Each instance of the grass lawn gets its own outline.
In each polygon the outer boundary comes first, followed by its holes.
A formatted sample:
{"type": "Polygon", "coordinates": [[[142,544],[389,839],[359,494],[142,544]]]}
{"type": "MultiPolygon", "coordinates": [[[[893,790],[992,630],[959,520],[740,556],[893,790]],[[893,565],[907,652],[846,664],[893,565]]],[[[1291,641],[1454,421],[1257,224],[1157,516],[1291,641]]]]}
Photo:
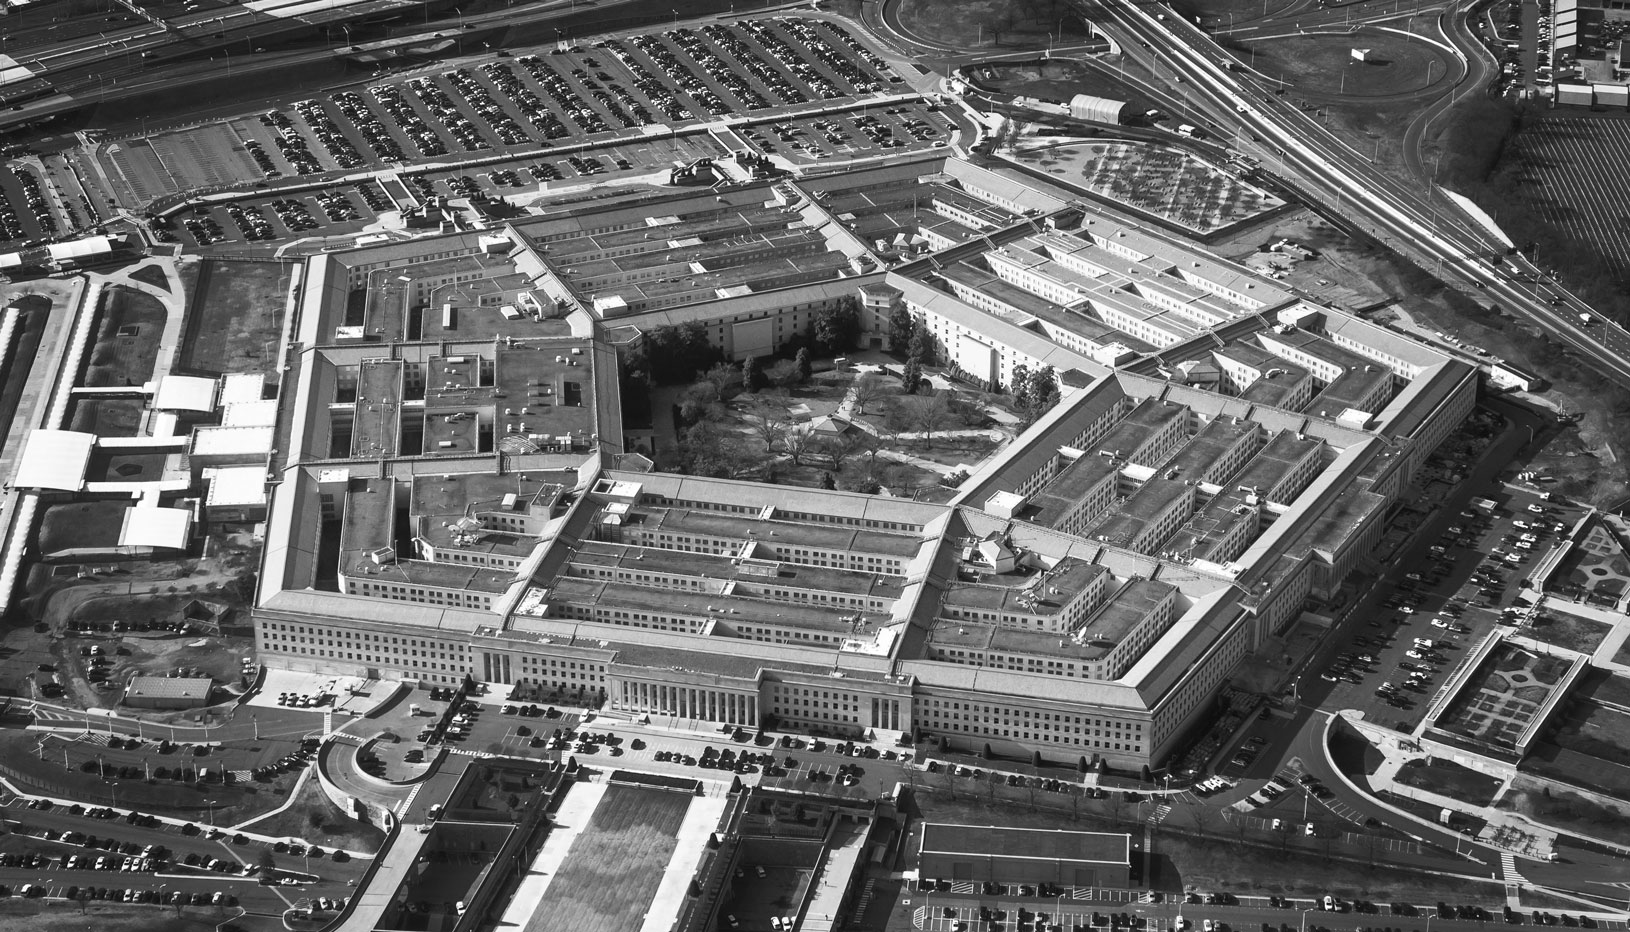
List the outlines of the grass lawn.
{"type": "Polygon", "coordinates": [[[55,552],[77,548],[102,548],[116,546],[124,515],[132,505],[127,501],[85,501],[55,504],[46,507],[40,524],[38,543],[40,553],[48,557],[55,552]]]}
{"type": "Polygon", "coordinates": [[[1492,802],[1501,781],[1452,762],[1439,760],[1431,763],[1415,760],[1407,763],[1398,771],[1397,782],[1479,806],[1485,806],[1492,802]]]}
{"type": "Polygon", "coordinates": [[[270,367],[275,359],[276,346],[267,344],[280,338],[291,264],[210,259],[203,262],[198,274],[197,289],[188,310],[185,346],[178,368],[206,374],[253,371],[270,367]]]}
{"type": "MultiPolygon", "coordinates": [[[[208,800],[215,800],[214,813],[218,824],[232,824],[280,805],[285,795],[276,788],[244,783],[225,788],[219,783],[189,784],[168,780],[119,780],[116,804],[168,816],[203,821],[209,812],[208,800]]],[[[96,756],[87,749],[93,745],[70,749],[70,768],[63,768],[61,744],[53,741],[42,760],[36,748],[38,736],[29,732],[0,732],[0,772],[19,783],[22,790],[71,797],[88,805],[114,805],[111,786],[94,774],[81,771],[80,763],[96,756]]],[[[166,767],[209,766],[213,760],[170,755],[160,758],[166,767]]]]}
{"type": "Polygon", "coordinates": [[[179,919],[173,907],[161,909],[150,906],[127,906],[95,903],[82,912],[78,904],[11,898],[0,915],[0,932],[82,932],[87,929],[117,929],[121,932],[211,932],[219,927],[220,920],[214,907],[191,907],[184,909],[179,919]]]}
{"type": "Polygon", "coordinates": [[[169,291],[170,285],[168,276],[161,267],[148,265],[129,273],[130,278],[155,287],[164,291],[169,291]]]}
{"type": "Polygon", "coordinates": [[[1580,698],[1590,699],[1608,705],[1630,708],[1630,678],[1614,675],[1608,671],[1593,668],[1585,673],[1576,694],[1580,698]]]}
{"type": "Polygon", "coordinates": [[[1565,648],[1590,654],[1599,646],[1611,629],[1608,625],[1571,615],[1558,614],[1549,616],[1549,620],[1529,628],[1526,632],[1532,638],[1565,648]]]}
{"type": "Polygon", "coordinates": [[[152,377],[157,359],[166,315],[163,305],[150,295],[120,286],[111,286],[106,290],[94,344],[90,352],[88,365],[81,384],[91,387],[138,386],[152,377]]]}
{"type": "Polygon", "coordinates": [[[1623,765],[1630,765],[1630,715],[1595,703],[1579,703],[1557,727],[1551,739],[1561,747],[1623,765]]]}
{"type": "Polygon", "coordinates": [[[1272,79],[1283,78],[1289,95],[1297,89],[1353,97],[1384,96],[1420,90],[1427,86],[1429,65],[1432,83],[1444,82],[1450,73],[1450,58],[1443,51],[1416,39],[1366,28],[1356,33],[1307,34],[1252,43],[1248,46],[1254,51],[1240,56],[1254,62],[1254,67],[1272,79]],[[1361,62],[1350,57],[1353,48],[1370,49],[1370,60],[1361,62]]]}
{"type": "Polygon", "coordinates": [[[1613,657],[1613,662],[1621,664],[1630,664],[1630,639],[1627,639],[1615,653],[1613,657]]]}
{"type": "Polygon", "coordinates": [[[989,47],[1042,47],[1046,45],[1048,32],[1063,28],[1064,45],[1086,37],[1079,18],[1070,14],[1069,6],[1060,4],[1050,12],[1045,9],[1027,10],[1009,0],[904,0],[900,7],[899,16],[909,33],[959,48],[989,47]]]}
{"type": "Polygon", "coordinates": [[[682,793],[619,785],[610,786],[592,815],[588,828],[573,842],[565,862],[546,891],[526,932],[571,928],[580,932],[619,932],[638,928],[676,847],[676,835],[692,798],[682,793]]]}
{"type": "Polygon", "coordinates": [[[249,826],[245,830],[276,837],[289,836],[308,839],[328,848],[341,847],[353,851],[376,852],[383,843],[386,834],[377,827],[350,817],[333,804],[323,792],[317,779],[314,775],[306,781],[289,809],[249,826]]]}

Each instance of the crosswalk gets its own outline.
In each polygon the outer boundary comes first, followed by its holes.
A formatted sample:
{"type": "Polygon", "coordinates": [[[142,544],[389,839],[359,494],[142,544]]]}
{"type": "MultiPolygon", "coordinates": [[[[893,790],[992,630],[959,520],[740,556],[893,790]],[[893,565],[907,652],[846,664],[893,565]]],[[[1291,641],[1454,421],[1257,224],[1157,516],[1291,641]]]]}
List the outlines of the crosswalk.
{"type": "Polygon", "coordinates": [[[1150,825],[1160,825],[1173,809],[1171,805],[1163,803],[1152,810],[1146,821],[1150,825]]]}

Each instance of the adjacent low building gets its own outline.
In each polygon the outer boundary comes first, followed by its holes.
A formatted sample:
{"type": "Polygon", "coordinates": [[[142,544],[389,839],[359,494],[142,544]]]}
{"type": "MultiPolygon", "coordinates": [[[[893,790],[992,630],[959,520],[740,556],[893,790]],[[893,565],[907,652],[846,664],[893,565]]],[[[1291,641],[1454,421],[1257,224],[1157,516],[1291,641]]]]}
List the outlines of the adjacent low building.
{"type": "Polygon", "coordinates": [[[213,683],[209,678],[160,677],[143,676],[130,678],[122,698],[123,704],[129,707],[159,710],[173,710],[195,708],[209,704],[213,683]]]}
{"type": "Polygon", "coordinates": [[[979,883],[1018,884],[1048,883],[1062,886],[1122,888],[1130,887],[1131,837],[1126,834],[987,826],[928,822],[922,826],[919,842],[919,876],[924,879],[979,883]]]}

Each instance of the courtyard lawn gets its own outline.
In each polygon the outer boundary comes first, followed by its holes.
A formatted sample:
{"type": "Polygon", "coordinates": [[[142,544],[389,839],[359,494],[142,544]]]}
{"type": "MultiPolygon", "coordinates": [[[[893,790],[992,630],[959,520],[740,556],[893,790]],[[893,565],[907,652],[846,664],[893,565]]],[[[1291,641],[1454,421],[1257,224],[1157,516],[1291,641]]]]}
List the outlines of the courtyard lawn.
{"type": "Polygon", "coordinates": [[[586,932],[623,932],[639,928],[676,847],[676,835],[692,798],[684,793],[612,784],[597,807],[586,830],[573,842],[566,860],[546,892],[525,932],[570,929],[586,932]]]}
{"type": "Polygon", "coordinates": [[[1500,780],[1477,772],[1453,762],[1438,760],[1430,762],[1415,760],[1407,763],[1398,771],[1397,780],[1402,784],[1446,796],[1477,806],[1488,806],[1501,784],[1500,780]]]}

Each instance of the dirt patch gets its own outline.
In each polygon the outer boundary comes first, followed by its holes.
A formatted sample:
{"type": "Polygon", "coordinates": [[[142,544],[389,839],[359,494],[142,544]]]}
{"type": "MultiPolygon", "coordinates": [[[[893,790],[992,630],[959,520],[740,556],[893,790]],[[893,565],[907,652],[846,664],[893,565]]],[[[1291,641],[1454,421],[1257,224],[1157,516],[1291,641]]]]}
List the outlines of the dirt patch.
{"type": "Polygon", "coordinates": [[[167,313],[162,303],[152,296],[130,288],[116,285],[106,289],[97,327],[95,341],[90,351],[88,365],[81,384],[91,387],[138,386],[153,377],[167,313]]]}
{"type": "Polygon", "coordinates": [[[70,429],[106,437],[133,437],[138,435],[145,410],[145,403],[140,399],[108,399],[80,398],[72,403],[70,418],[70,429]]]}
{"type": "Polygon", "coordinates": [[[170,291],[170,279],[162,267],[154,265],[147,265],[128,273],[128,277],[166,292],[170,291]]]}
{"type": "Polygon", "coordinates": [[[198,269],[196,291],[189,306],[183,354],[176,362],[190,372],[213,374],[264,370],[275,363],[276,341],[280,340],[292,263],[206,259],[198,269]]]}
{"type": "Polygon", "coordinates": [[[123,521],[132,504],[128,501],[85,501],[49,505],[44,510],[38,530],[38,548],[43,559],[73,558],[71,551],[79,549],[110,549],[116,547],[123,521]]]}

